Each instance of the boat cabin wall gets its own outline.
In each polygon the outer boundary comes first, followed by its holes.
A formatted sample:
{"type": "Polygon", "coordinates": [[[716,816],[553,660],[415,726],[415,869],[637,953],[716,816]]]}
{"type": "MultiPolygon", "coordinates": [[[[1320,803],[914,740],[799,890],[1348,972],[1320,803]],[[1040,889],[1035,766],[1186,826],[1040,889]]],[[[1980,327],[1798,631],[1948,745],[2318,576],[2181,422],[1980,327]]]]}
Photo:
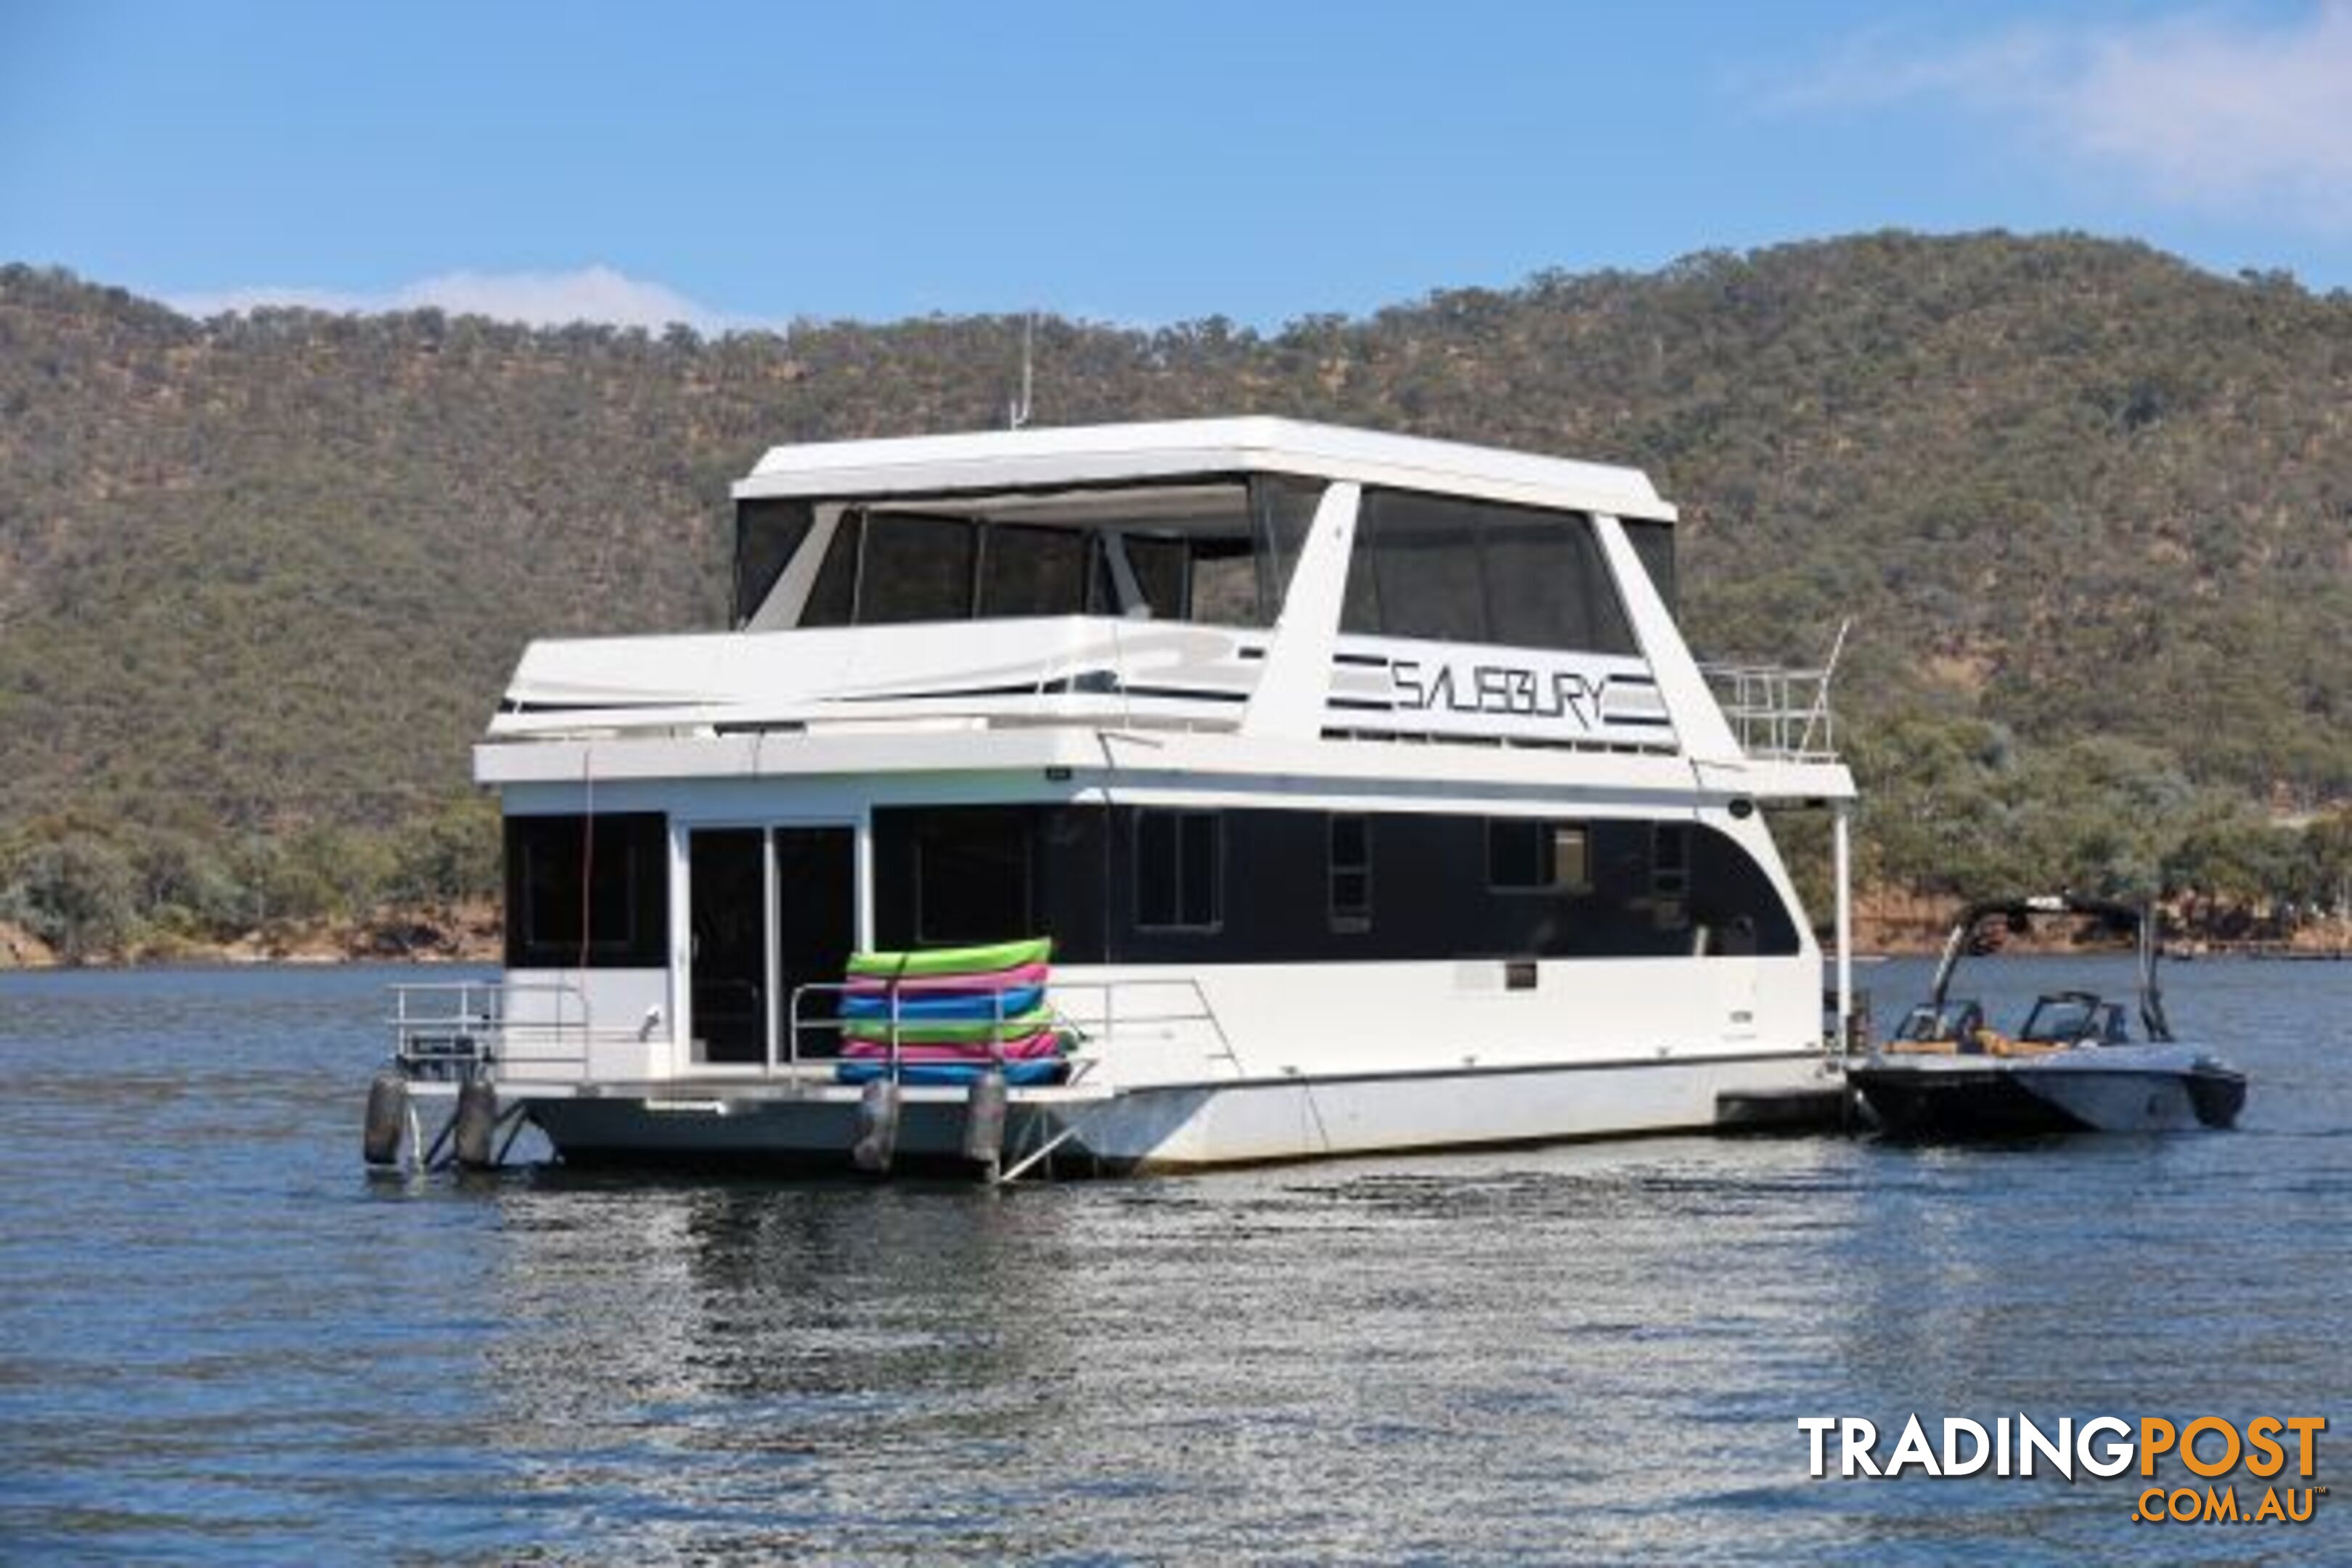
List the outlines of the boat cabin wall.
{"type": "Polygon", "coordinates": [[[1102,789],[1076,780],[1062,799],[1014,798],[1034,781],[976,780],[962,802],[877,799],[871,780],[777,787],[740,780],[693,790],[651,782],[599,786],[593,810],[578,787],[515,790],[507,824],[510,1011],[548,1026],[584,1024],[583,1067],[601,1079],[640,1079],[761,1062],[793,1032],[785,1014],[800,984],[837,979],[851,949],[956,946],[1050,934],[1059,964],[1203,969],[1235,965],[1567,963],[1653,959],[1801,963],[1815,952],[1768,839],[1753,820],[1495,808],[1331,809],[1295,798],[1102,789]]]}

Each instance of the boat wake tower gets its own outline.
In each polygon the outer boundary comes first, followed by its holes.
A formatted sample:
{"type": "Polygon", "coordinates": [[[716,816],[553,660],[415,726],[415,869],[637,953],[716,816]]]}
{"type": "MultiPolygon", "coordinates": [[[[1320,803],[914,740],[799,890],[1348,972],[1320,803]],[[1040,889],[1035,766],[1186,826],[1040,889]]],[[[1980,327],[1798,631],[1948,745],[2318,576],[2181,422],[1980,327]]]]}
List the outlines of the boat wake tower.
{"type": "Polygon", "coordinates": [[[1832,811],[1838,865],[1837,1038],[1852,1023],[1844,872],[1852,778],[1836,759],[1822,674],[1701,669],[1675,624],[1674,509],[1632,469],[1289,421],[1242,418],[780,447],[737,485],[732,626],[711,634],[539,641],[527,649],[474,760],[505,810],[505,973],[486,989],[401,994],[384,1124],[418,1100],[481,1105],[448,1139],[478,1154],[480,1116],[536,1123],[565,1159],[844,1163],[889,1111],[893,1158],[1129,1169],[1714,1127],[1730,1104],[1836,1085],[1822,1025],[1821,955],[1759,807],[1811,804],[1832,811]],[[883,1092],[844,1071],[842,986],[853,954],[1050,939],[1046,1006],[1067,1046],[1055,1082],[916,1083],[892,1051],[883,1092]]]}

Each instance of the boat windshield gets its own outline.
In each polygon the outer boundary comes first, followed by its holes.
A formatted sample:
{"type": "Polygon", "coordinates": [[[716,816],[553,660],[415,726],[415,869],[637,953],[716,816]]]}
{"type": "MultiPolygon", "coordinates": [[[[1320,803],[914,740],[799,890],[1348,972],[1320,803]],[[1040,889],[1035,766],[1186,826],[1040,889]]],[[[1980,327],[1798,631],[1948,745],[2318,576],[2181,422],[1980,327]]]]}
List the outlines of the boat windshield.
{"type": "Polygon", "coordinates": [[[2121,1005],[2106,1002],[2087,993],[2065,993],[2038,997],[2016,1035],[2020,1040],[2048,1043],[2070,1043],[2090,1040],[2104,1044],[2128,1044],[2129,1035],[2121,1005]]]}
{"type": "Polygon", "coordinates": [[[1941,1007],[1927,1005],[1915,1006],[1897,1029],[1895,1038],[1903,1041],[1924,1042],[1955,1041],[1967,1040],[1984,1026],[1984,1014],[1980,1004],[1973,1000],[1948,1000],[1941,1007]]]}

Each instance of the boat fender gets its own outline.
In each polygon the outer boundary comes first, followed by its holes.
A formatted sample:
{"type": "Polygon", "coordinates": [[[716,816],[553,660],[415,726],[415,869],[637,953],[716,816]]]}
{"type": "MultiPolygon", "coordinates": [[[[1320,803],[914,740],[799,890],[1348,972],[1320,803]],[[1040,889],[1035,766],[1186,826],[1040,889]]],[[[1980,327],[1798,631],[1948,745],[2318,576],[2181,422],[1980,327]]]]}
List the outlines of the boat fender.
{"type": "Polygon", "coordinates": [[[968,1162],[986,1168],[992,1175],[1000,1162],[1007,1112],[1007,1088],[1005,1075],[1001,1069],[991,1068],[977,1075],[967,1092],[967,1109],[963,1132],[963,1155],[968,1162]]]}
{"type": "Polygon", "coordinates": [[[877,1174],[887,1173],[892,1163],[899,1121],[900,1100],[898,1084],[883,1077],[866,1084],[859,1100],[856,1122],[857,1135],[851,1150],[853,1163],[858,1170],[877,1174]]]}
{"type": "Polygon", "coordinates": [[[363,1158],[370,1166],[390,1166],[397,1163],[407,1119],[408,1090],[406,1081],[400,1072],[388,1068],[378,1073],[372,1081],[367,1098],[363,1132],[363,1158]]]}
{"type": "Polygon", "coordinates": [[[461,1168],[484,1171],[496,1165],[495,1139],[499,1111],[495,1089],[489,1081],[478,1078],[467,1079],[459,1085],[455,1113],[455,1152],[461,1168]]]}

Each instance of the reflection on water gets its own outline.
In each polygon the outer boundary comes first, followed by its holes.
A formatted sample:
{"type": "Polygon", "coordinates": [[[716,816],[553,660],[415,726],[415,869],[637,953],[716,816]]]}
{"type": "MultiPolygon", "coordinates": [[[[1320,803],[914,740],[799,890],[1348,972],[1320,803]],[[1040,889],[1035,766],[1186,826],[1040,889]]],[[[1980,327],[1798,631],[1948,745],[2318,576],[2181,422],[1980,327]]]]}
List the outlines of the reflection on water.
{"type": "MultiPolygon", "coordinates": [[[[2236,1536],[2130,1524],[2132,1482],[1808,1482],[1797,1415],[2339,1413],[2352,1102],[2341,1071],[2352,966],[2202,965],[2175,980],[2176,1022],[2226,1046],[2255,1076],[2243,1132],[2160,1140],[2063,1140],[2017,1150],[1911,1150],[1846,1142],[1674,1140],[987,1193],[952,1184],[793,1184],[530,1173],[405,1184],[360,1174],[356,1129],[383,975],[341,971],[0,978],[0,1557],[153,1553],[236,1558],[660,1556],[1705,1559],[1839,1555],[2231,1557],[2346,1540],[2327,1512],[2300,1532],[2236,1536]]],[[[1917,965],[1868,973],[1888,1015],[1923,978],[1917,965]]],[[[2021,993],[2063,971],[2014,960],[1984,973],[2021,993]]]]}

